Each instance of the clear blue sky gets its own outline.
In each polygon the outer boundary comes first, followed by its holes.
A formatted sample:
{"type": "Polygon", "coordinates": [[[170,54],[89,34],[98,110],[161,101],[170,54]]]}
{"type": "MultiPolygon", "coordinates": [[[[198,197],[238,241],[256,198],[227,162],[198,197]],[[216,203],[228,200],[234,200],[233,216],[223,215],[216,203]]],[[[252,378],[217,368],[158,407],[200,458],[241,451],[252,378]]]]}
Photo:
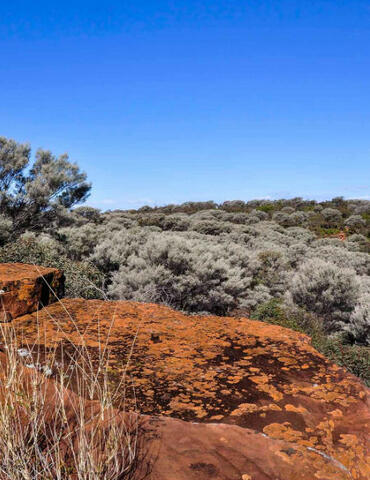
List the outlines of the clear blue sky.
{"type": "Polygon", "coordinates": [[[57,155],[66,151],[86,172],[93,183],[93,192],[88,203],[104,208],[132,208],[147,204],[177,203],[189,200],[215,200],[302,196],[320,199],[336,196],[370,198],[370,0],[207,0],[25,1],[14,0],[0,4],[0,134],[50,149],[57,155]]]}

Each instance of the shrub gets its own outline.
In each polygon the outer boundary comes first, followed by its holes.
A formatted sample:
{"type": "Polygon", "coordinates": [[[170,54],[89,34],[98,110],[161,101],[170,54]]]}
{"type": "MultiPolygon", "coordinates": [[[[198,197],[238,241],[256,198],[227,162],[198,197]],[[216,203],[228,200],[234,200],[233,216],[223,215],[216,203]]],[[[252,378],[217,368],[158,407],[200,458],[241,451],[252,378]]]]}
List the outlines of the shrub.
{"type": "Polygon", "coordinates": [[[346,240],[352,244],[352,249],[354,244],[355,245],[357,249],[367,253],[370,253],[370,243],[369,241],[364,235],[360,234],[353,234],[349,236],[348,236],[346,240]]]}
{"type": "Polygon", "coordinates": [[[246,204],[244,201],[238,200],[235,200],[231,201],[226,201],[220,205],[220,209],[230,212],[242,212],[246,210],[246,204]]]}
{"type": "Polygon", "coordinates": [[[291,215],[290,214],[294,213],[294,208],[289,206],[282,207],[281,212],[291,215]]]}
{"type": "Polygon", "coordinates": [[[262,284],[258,284],[253,288],[248,288],[244,294],[244,298],[240,301],[238,307],[251,311],[255,309],[260,305],[265,303],[272,299],[270,290],[267,286],[262,284]]]}
{"type": "Polygon", "coordinates": [[[370,345],[370,295],[368,294],[361,297],[360,301],[356,306],[350,317],[349,323],[346,329],[354,342],[366,345],[370,345]]]}
{"type": "Polygon", "coordinates": [[[295,212],[289,215],[289,221],[290,225],[294,225],[298,226],[303,225],[306,223],[307,219],[307,214],[303,212],[299,211],[297,212],[295,212]]]}
{"type": "Polygon", "coordinates": [[[124,229],[133,228],[139,225],[138,216],[136,216],[121,212],[107,212],[102,215],[103,223],[105,227],[106,231],[110,232],[119,230],[124,229]]]}
{"type": "Polygon", "coordinates": [[[326,328],[330,331],[340,330],[344,328],[344,324],[348,324],[351,314],[354,310],[360,294],[360,287],[354,271],[350,269],[341,268],[318,259],[305,261],[292,277],[289,287],[289,292],[294,303],[299,306],[322,317],[325,321],[326,328]]]}
{"type": "Polygon", "coordinates": [[[305,243],[301,242],[293,245],[288,249],[287,256],[289,263],[291,269],[296,269],[298,266],[306,256],[309,249],[309,248],[305,243]]]}
{"type": "Polygon", "coordinates": [[[251,214],[247,216],[246,223],[247,225],[251,225],[259,223],[261,220],[258,215],[253,214],[251,214]]]}
{"type": "Polygon", "coordinates": [[[287,259],[281,250],[264,250],[257,253],[258,262],[258,266],[256,270],[255,281],[269,287],[271,294],[275,296],[280,294],[284,291],[285,283],[285,276],[287,268],[287,259]]]}
{"type": "Polygon", "coordinates": [[[285,212],[278,211],[273,214],[272,219],[279,224],[283,226],[287,226],[291,225],[290,221],[290,215],[287,213],[283,213],[285,212]]]}
{"type": "Polygon", "coordinates": [[[159,225],[163,230],[180,231],[186,231],[189,229],[190,225],[190,221],[188,216],[184,214],[175,214],[173,215],[169,215],[164,218],[160,223],[159,225]]]}
{"type": "Polygon", "coordinates": [[[186,202],[176,207],[176,211],[180,212],[189,213],[194,213],[203,210],[215,209],[217,208],[217,204],[215,202],[211,201],[205,201],[203,202],[186,202]]]}
{"type": "Polygon", "coordinates": [[[87,257],[91,254],[101,235],[103,229],[94,224],[89,223],[78,227],[68,227],[62,228],[57,231],[57,237],[63,244],[66,251],[68,251],[68,255],[70,259],[79,261],[87,257]]]}
{"type": "Polygon", "coordinates": [[[293,330],[303,332],[303,325],[300,325],[296,318],[292,315],[287,315],[282,305],[281,300],[277,299],[272,299],[267,302],[260,304],[255,310],[251,316],[251,318],[273,324],[281,326],[285,328],[289,328],[293,330]]]}
{"type": "Polygon", "coordinates": [[[352,215],[346,219],[345,224],[349,229],[352,232],[361,232],[362,230],[366,225],[366,221],[359,215],[352,215]]]}
{"type": "Polygon", "coordinates": [[[341,223],[342,219],[342,215],[340,211],[336,209],[330,208],[324,208],[321,212],[321,213],[325,220],[328,227],[334,226],[338,226],[341,223]]]}
{"type": "Polygon", "coordinates": [[[353,345],[348,345],[342,342],[340,337],[329,338],[325,336],[322,339],[320,347],[317,349],[332,361],[338,365],[342,366],[361,379],[370,387],[370,348],[365,346],[353,345]]]}
{"type": "Polygon", "coordinates": [[[366,237],[364,235],[360,234],[353,234],[347,237],[347,241],[352,242],[360,243],[361,244],[365,244],[367,241],[366,237]]]}
{"type": "Polygon", "coordinates": [[[255,216],[256,216],[261,220],[268,220],[269,216],[267,212],[262,209],[255,209],[250,212],[251,217],[252,215],[255,216]]]}
{"type": "Polygon", "coordinates": [[[331,243],[322,245],[315,243],[307,253],[307,257],[313,259],[318,258],[326,262],[337,266],[342,269],[352,269],[359,275],[368,275],[370,272],[370,266],[369,257],[366,253],[349,250],[344,242],[338,241],[340,243],[331,243]]]}
{"type": "Polygon", "coordinates": [[[327,236],[331,236],[336,235],[342,232],[341,231],[339,228],[327,228],[321,227],[319,230],[319,234],[324,237],[327,236]]]}
{"type": "Polygon", "coordinates": [[[110,295],[114,298],[162,302],[167,303],[176,308],[191,312],[206,311],[213,313],[224,314],[237,306],[246,296],[253,273],[250,258],[245,248],[221,241],[215,244],[206,235],[190,234],[183,235],[170,232],[161,233],[139,230],[119,234],[97,247],[92,258],[98,266],[113,273],[111,278],[112,282],[109,288],[110,295]]]}
{"type": "Polygon", "coordinates": [[[199,233],[207,235],[219,235],[222,233],[230,233],[233,227],[228,223],[225,222],[223,223],[216,220],[206,220],[204,221],[196,221],[191,224],[191,229],[199,233]]]}
{"type": "Polygon", "coordinates": [[[247,224],[249,218],[248,214],[244,213],[235,213],[229,217],[229,221],[238,224],[247,224]]]}
{"type": "Polygon", "coordinates": [[[265,202],[265,203],[257,207],[256,209],[264,212],[268,213],[274,210],[274,204],[271,202],[265,202]]]}

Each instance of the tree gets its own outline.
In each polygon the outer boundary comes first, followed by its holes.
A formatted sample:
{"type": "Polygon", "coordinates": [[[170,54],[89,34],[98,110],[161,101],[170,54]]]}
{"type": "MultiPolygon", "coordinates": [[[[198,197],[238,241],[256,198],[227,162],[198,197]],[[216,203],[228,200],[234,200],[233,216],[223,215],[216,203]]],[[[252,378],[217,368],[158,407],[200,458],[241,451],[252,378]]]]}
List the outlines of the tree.
{"type": "Polygon", "coordinates": [[[77,164],[70,162],[67,154],[56,157],[50,151],[41,149],[37,150],[34,162],[30,166],[30,158],[31,150],[29,144],[21,144],[11,139],[0,137],[0,213],[10,218],[13,222],[14,232],[21,232],[27,229],[41,230],[45,225],[56,224],[59,217],[73,206],[86,200],[92,185],[86,182],[86,174],[80,170],[77,164]]]}
{"type": "Polygon", "coordinates": [[[9,192],[13,189],[17,189],[23,178],[22,172],[29,163],[30,155],[30,147],[26,144],[20,144],[11,139],[7,139],[4,137],[0,137],[0,211],[3,212],[8,209],[10,201],[9,192]]]}

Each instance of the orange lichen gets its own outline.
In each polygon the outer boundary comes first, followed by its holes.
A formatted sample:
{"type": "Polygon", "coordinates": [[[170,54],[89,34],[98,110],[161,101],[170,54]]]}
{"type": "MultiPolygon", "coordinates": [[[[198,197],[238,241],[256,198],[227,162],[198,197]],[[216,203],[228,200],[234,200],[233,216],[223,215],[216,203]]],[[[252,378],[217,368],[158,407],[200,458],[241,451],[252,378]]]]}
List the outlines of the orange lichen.
{"type": "Polygon", "coordinates": [[[263,432],[269,436],[278,439],[293,442],[299,441],[302,438],[303,434],[301,431],[294,430],[290,425],[289,422],[284,422],[283,424],[275,423],[270,424],[263,428],[263,432]]]}
{"type": "Polygon", "coordinates": [[[286,404],[285,406],[285,410],[298,413],[307,414],[309,413],[306,408],[305,408],[301,406],[297,407],[293,405],[289,404],[286,404]]]}
{"type": "Polygon", "coordinates": [[[238,416],[246,414],[244,413],[249,413],[258,411],[259,409],[259,407],[255,404],[247,403],[243,403],[238,406],[238,408],[231,412],[231,416],[238,416]]]}

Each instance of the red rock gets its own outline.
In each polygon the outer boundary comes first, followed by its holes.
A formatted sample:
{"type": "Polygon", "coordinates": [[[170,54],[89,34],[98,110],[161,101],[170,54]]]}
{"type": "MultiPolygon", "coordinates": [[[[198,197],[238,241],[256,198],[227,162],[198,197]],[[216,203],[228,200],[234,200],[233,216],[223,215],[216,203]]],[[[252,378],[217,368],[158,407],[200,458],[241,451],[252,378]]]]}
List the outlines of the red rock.
{"type": "Polygon", "coordinates": [[[0,317],[0,321],[8,321],[22,315],[36,311],[38,309],[55,301],[56,299],[51,290],[52,289],[58,297],[62,297],[64,290],[64,277],[61,271],[53,268],[46,268],[32,265],[17,263],[0,263],[0,300],[1,304],[0,317]]]}
{"type": "MultiPolygon", "coordinates": [[[[348,469],[334,458],[323,456],[322,452],[313,450],[294,443],[273,439],[251,430],[232,425],[218,424],[196,424],[160,417],[157,429],[158,434],[157,447],[159,453],[150,478],[154,480],[206,480],[210,479],[221,480],[273,480],[277,479],[292,480],[306,480],[321,479],[342,480],[352,478],[348,469]]],[[[155,445],[149,451],[156,451],[155,445]]]]}
{"type": "Polygon", "coordinates": [[[70,299],[46,307],[41,311],[17,319],[6,327],[15,329],[18,337],[41,348],[61,345],[66,353],[69,344],[86,345],[92,358],[99,353],[99,345],[107,343],[113,380],[126,368],[136,393],[136,398],[141,414],[163,416],[156,427],[160,432],[161,452],[153,478],[164,480],[208,479],[241,480],[243,475],[251,475],[251,480],[300,479],[332,480],[346,478],[364,480],[370,478],[369,447],[370,415],[368,390],[360,380],[327,360],[311,346],[309,337],[281,327],[242,318],[224,318],[212,316],[188,316],[162,306],[129,302],[106,302],[95,300],[70,299]],[[186,423],[172,419],[163,419],[164,415],[197,423],[186,423]]]}
{"type": "MultiPolygon", "coordinates": [[[[149,480],[274,480],[278,478],[286,480],[310,480],[314,479],[347,480],[367,477],[352,475],[345,465],[341,464],[335,457],[331,457],[320,451],[297,443],[273,439],[266,435],[239,426],[220,424],[196,424],[165,417],[153,417],[112,411],[102,416],[99,402],[85,400],[82,408],[80,398],[68,389],[63,393],[65,420],[58,428],[58,435],[61,444],[62,460],[67,467],[73,464],[70,445],[74,445],[75,452],[79,450],[79,439],[83,437],[80,432],[80,424],[77,420],[76,412],[84,411],[86,432],[101,432],[92,438],[96,439],[103,438],[112,422],[124,425],[132,434],[138,426],[137,468],[133,473],[132,480],[142,480],[144,475],[149,480]]],[[[29,386],[37,384],[46,401],[43,407],[45,426],[42,432],[53,431],[56,424],[54,402],[59,395],[60,389],[56,388],[56,383],[35,372],[27,371],[23,366],[23,378],[24,384],[22,397],[24,401],[33,389],[29,386]]],[[[0,361],[2,376],[5,370],[6,358],[5,354],[0,354],[0,361]]],[[[4,398],[4,380],[0,384],[0,403],[4,398]]],[[[19,415],[25,425],[30,419],[23,415],[19,415]]],[[[125,440],[117,437],[116,442],[125,440]]],[[[92,447],[98,446],[96,441],[92,447]]]]}

